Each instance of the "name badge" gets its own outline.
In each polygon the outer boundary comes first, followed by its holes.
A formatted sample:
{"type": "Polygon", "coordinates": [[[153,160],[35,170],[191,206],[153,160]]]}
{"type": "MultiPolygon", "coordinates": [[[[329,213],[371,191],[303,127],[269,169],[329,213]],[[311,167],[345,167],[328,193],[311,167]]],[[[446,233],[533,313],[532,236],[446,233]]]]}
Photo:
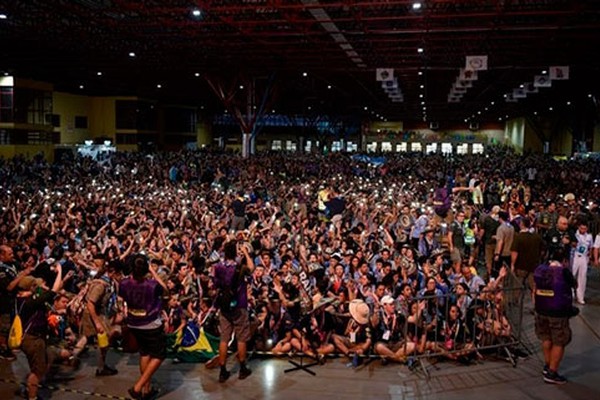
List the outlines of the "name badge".
{"type": "Polygon", "coordinates": [[[383,340],[388,341],[390,338],[391,334],[390,330],[386,330],[383,335],[382,338],[383,340]]]}
{"type": "Polygon", "coordinates": [[[351,332],[350,335],[350,342],[352,343],[356,343],[356,332],[351,332]]]}

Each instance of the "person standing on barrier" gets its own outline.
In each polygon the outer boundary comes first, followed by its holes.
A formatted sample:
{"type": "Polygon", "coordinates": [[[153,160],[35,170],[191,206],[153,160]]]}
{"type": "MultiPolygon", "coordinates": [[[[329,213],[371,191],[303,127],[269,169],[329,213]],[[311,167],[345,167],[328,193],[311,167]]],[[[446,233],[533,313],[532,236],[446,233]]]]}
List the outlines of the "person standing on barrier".
{"type": "MultiPolygon", "coordinates": [[[[530,231],[531,223],[528,218],[520,218],[519,225],[520,230],[515,236],[511,246],[511,271],[519,280],[519,287],[528,286],[530,290],[533,288],[533,273],[535,269],[541,262],[541,256],[543,249],[543,238],[538,234],[530,231]]],[[[511,300],[516,301],[515,294],[510,292],[509,296],[511,300]]]]}
{"type": "Polygon", "coordinates": [[[558,373],[559,367],[565,351],[565,347],[570,343],[572,334],[569,324],[569,318],[578,314],[578,309],[572,306],[572,290],[576,285],[576,280],[566,264],[569,255],[568,250],[563,247],[558,247],[550,254],[549,262],[538,266],[534,272],[535,294],[535,329],[536,335],[541,341],[545,364],[543,370],[543,378],[546,383],[553,384],[565,384],[568,380],[558,373]]]}
{"type": "Polygon", "coordinates": [[[239,245],[234,239],[224,245],[224,261],[216,264],[214,268],[214,283],[219,292],[217,299],[217,304],[220,310],[220,328],[219,361],[220,369],[219,382],[224,382],[231,376],[226,367],[228,343],[234,332],[237,340],[238,359],[240,364],[239,379],[245,379],[252,373],[246,364],[247,342],[250,338],[250,326],[248,314],[248,301],[246,275],[251,275],[254,269],[254,262],[246,245],[239,245]],[[237,262],[238,250],[242,253],[246,261],[245,268],[237,262]]]}

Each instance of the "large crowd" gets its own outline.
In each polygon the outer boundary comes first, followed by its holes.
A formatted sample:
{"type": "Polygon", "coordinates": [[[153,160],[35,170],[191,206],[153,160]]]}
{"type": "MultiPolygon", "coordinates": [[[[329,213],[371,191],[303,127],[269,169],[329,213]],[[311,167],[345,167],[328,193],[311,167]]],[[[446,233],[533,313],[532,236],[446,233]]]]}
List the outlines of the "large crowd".
{"type": "MultiPolygon", "coordinates": [[[[106,362],[107,341],[124,346],[123,322],[127,305],[118,295],[120,279],[132,273],[132,260],[142,255],[149,261],[150,274],[165,286],[161,315],[165,331],[171,337],[169,353],[178,359],[182,345],[197,328],[213,339],[220,337],[213,268],[223,259],[224,246],[236,240],[242,264],[248,252],[255,267],[246,279],[251,348],[281,355],[299,351],[324,361],[328,354],[339,353],[358,364],[362,355],[378,355],[385,361],[405,362],[410,356],[433,351],[464,362],[481,355],[477,349],[513,337],[512,325],[502,310],[511,299],[504,290],[520,277],[527,278],[549,248],[566,245],[576,254],[584,254],[590,265],[598,263],[598,234],[599,166],[593,160],[557,160],[545,155],[519,155],[504,147],[490,147],[485,155],[456,155],[386,154],[376,163],[344,153],[319,154],[261,153],[245,159],[233,153],[209,151],[184,151],[176,153],[116,153],[103,160],[69,156],[50,164],[41,157],[0,160],[0,285],[2,325],[2,358],[13,359],[13,352],[6,347],[6,333],[18,309],[19,297],[53,288],[54,297],[39,295],[48,308],[30,330],[46,342],[28,345],[52,348],[54,357],[75,366],[92,339],[100,346],[97,376],[117,374],[106,362]],[[540,240],[523,239],[521,233],[535,234],[540,240]]],[[[573,273],[578,280],[577,301],[584,305],[587,262],[573,273]]],[[[52,358],[48,358],[37,371],[41,376],[52,358]]]]}

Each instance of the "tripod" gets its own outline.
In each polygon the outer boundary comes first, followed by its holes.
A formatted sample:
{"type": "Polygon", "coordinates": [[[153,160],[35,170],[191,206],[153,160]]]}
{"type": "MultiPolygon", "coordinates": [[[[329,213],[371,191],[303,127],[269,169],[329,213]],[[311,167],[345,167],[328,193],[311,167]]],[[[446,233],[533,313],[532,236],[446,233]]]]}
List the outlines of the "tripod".
{"type": "MultiPolygon", "coordinates": [[[[300,355],[300,361],[299,363],[293,360],[289,360],[287,361],[295,367],[284,370],[284,373],[287,373],[299,370],[302,370],[313,376],[317,375],[315,372],[309,369],[309,368],[320,364],[318,359],[313,362],[306,364],[303,362],[305,354],[303,350],[300,355]]],[[[300,329],[300,336],[301,346],[303,347],[305,339],[305,326],[300,329]]],[[[310,328],[310,315],[311,314],[307,315],[308,319],[308,325],[310,328]]]]}

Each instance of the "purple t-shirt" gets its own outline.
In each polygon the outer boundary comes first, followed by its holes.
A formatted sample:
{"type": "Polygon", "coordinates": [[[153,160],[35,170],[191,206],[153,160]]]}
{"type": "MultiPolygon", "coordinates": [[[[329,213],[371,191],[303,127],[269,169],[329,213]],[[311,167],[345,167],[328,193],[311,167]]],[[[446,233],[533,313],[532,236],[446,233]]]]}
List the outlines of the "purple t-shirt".
{"type": "MultiPolygon", "coordinates": [[[[214,283],[217,288],[223,288],[232,285],[236,271],[237,264],[235,261],[227,260],[216,264],[214,268],[214,283]]],[[[247,286],[244,273],[238,280],[238,287],[236,299],[237,301],[237,308],[241,308],[245,309],[248,307],[247,286]]]]}
{"type": "Polygon", "coordinates": [[[127,325],[133,327],[142,327],[150,324],[158,319],[161,313],[163,288],[155,279],[146,279],[140,282],[130,277],[122,281],[119,288],[119,294],[127,304],[127,325]]]}

